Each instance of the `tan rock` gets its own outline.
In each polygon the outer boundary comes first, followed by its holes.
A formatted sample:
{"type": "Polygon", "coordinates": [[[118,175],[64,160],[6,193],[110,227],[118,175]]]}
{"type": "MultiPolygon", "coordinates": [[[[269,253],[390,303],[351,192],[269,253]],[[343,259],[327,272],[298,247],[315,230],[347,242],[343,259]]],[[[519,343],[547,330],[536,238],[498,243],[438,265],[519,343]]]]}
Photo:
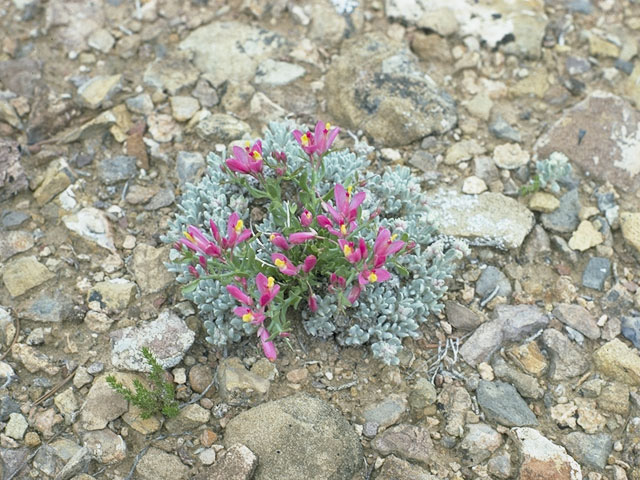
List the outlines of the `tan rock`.
{"type": "Polygon", "coordinates": [[[444,163],[448,165],[454,165],[466,160],[470,160],[473,156],[481,154],[485,152],[485,148],[479,144],[475,140],[469,139],[471,140],[463,140],[452,145],[448,150],[445,157],[444,163]]]}
{"type": "Polygon", "coordinates": [[[19,258],[7,264],[3,273],[3,280],[6,287],[10,294],[13,298],[17,297],[53,278],[55,275],[50,271],[45,266],[38,262],[35,256],[24,257],[19,258]]]}
{"type": "Polygon", "coordinates": [[[542,375],[547,370],[548,362],[535,341],[531,341],[523,345],[513,346],[507,350],[507,354],[518,363],[521,368],[528,373],[538,376],[542,375]]]}
{"type": "Polygon", "coordinates": [[[58,159],[50,164],[45,173],[44,179],[38,188],[34,191],[34,197],[38,205],[42,206],[68,187],[71,183],[71,178],[72,174],[66,161],[62,159],[58,159]]]}
{"type": "Polygon", "coordinates": [[[591,222],[587,220],[583,220],[579,225],[577,230],[573,234],[568,244],[571,249],[583,252],[604,242],[604,236],[595,228],[591,222]]]}
{"type": "Polygon", "coordinates": [[[549,193],[543,192],[536,192],[529,198],[529,209],[533,211],[545,213],[551,213],[559,207],[560,203],[558,199],[553,195],[549,193]]]}
{"type": "Polygon", "coordinates": [[[541,68],[534,71],[527,77],[516,83],[510,90],[511,94],[515,96],[528,96],[532,95],[542,99],[549,88],[546,69],[541,68]]]}
{"type": "Polygon", "coordinates": [[[594,34],[590,34],[588,38],[589,46],[589,51],[591,55],[599,57],[603,57],[618,58],[620,53],[620,48],[616,45],[604,39],[599,36],[594,34]]]}
{"type": "Polygon", "coordinates": [[[622,233],[625,241],[639,252],[640,252],[640,213],[636,212],[622,212],[620,215],[620,221],[622,233]]]}
{"type": "Polygon", "coordinates": [[[605,376],[625,383],[629,385],[640,385],[640,356],[619,339],[615,338],[601,347],[594,353],[593,357],[597,369],[605,376]]]}

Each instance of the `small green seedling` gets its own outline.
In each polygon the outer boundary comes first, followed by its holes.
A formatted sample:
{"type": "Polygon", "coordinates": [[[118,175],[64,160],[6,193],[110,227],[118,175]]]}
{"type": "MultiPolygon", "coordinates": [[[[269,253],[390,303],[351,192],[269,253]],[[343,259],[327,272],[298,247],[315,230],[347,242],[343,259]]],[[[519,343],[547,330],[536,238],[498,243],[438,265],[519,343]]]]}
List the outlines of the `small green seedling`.
{"type": "Polygon", "coordinates": [[[175,399],[175,392],[173,384],[165,380],[163,368],[153,356],[147,347],[142,347],[142,354],[152,369],[148,376],[149,380],[153,385],[152,390],[147,389],[138,379],[134,380],[135,394],[130,390],[117,381],[113,375],[109,375],[106,380],[109,385],[126,399],[142,410],[141,415],[143,419],[147,419],[158,413],[170,418],[177,416],[179,412],[178,402],[175,399]]]}

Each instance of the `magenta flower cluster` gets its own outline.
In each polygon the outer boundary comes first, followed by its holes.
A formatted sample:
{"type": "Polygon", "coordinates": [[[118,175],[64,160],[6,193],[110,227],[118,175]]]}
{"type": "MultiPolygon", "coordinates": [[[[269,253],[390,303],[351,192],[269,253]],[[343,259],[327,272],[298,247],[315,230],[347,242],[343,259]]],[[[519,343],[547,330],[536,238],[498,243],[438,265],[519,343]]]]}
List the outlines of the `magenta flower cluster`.
{"type": "MultiPolygon", "coordinates": [[[[353,186],[334,185],[332,202],[314,190],[315,174],[322,168],[322,158],[329,150],[340,130],[318,121],[313,132],[294,130],[293,135],[315,172],[309,186],[300,185],[302,192],[296,200],[295,209],[298,213],[277,231],[268,233],[267,261],[255,259],[267,245],[260,241],[260,235],[245,226],[238,213],[233,213],[228,219],[226,237],[222,237],[214,222],[210,221],[210,236],[191,224],[175,246],[189,264],[188,269],[196,282],[204,278],[215,278],[226,284],[226,290],[239,304],[232,312],[244,322],[254,326],[264,355],[273,362],[277,355],[274,341],[275,337],[287,337],[290,329],[287,311],[290,306],[297,307],[302,299],[313,313],[318,309],[317,295],[326,293],[336,294],[343,309],[355,302],[367,285],[390,280],[389,262],[395,255],[408,250],[406,241],[397,239],[387,228],[379,228],[373,245],[369,245],[360,232],[374,220],[375,214],[367,219],[362,218],[361,206],[366,199],[365,191],[354,192],[353,186]]],[[[289,218],[290,210],[284,210],[282,187],[288,182],[295,182],[288,167],[287,156],[281,152],[272,152],[264,158],[262,144],[259,140],[244,147],[233,146],[233,155],[223,163],[230,180],[244,186],[257,198],[268,198],[274,217],[289,218]]]]}

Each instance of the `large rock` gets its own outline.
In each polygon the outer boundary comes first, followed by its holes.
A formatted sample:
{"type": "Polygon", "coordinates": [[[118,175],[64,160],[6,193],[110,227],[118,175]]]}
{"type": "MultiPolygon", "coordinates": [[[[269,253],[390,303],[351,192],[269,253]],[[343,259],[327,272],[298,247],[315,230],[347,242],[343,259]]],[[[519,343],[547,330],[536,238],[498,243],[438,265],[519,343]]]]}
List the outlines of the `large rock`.
{"type": "Polygon", "coordinates": [[[19,231],[0,231],[0,262],[4,262],[11,257],[17,254],[28,250],[34,246],[34,238],[32,233],[18,230],[19,231]]]}
{"type": "Polygon", "coordinates": [[[130,267],[136,282],[144,294],[159,292],[171,284],[174,280],[174,275],[167,271],[163,262],[168,260],[169,248],[165,247],[156,248],[150,245],[144,244],[139,244],[134,249],[130,267]]]}
{"type": "Polygon", "coordinates": [[[115,247],[111,230],[108,219],[102,211],[92,207],[86,207],[74,214],[62,217],[62,220],[67,228],[81,237],[106,249],[114,253],[115,247]]]}
{"type": "Polygon", "coordinates": [[[547,19],[544,13],[544,2],[540,0],[519,0],[515,1],[489,0],[478,2],[470,0],[386,0],[385,9],[388,17],[396,18],[423,29],[432,30],[442,35],[457,33],[462,37],[473,35],[493,49],[501,45],[506,52],[528,59],[540,58],[542,41],[544,36],[547,19]]]}
{"type": "Polygon", "coordinates": [[[225,431],[224,442],[227,447],[240,443],[247,446],[259,459],[259,464],[254,477],[255,480],[296,480],[307,478],[333,480],[351,480],[362,468],[362,449],[358,435],[342,415],[331,405],[315,397],[303,393],[267,403],[241,413],[229,421],[225,431]]]}
{"type": "Polygon", "coordinates": [[[438,220],[439,231],[445,234],[468,239],[472,245],[490,246],[502,249],[512,249],[519,248],[535,223],[534,214],[518,201],[498,193],[484,193],[480,195],[465,195],[453,190],[440,190],[429,196],[429,207],[438,220]]]}
{"type": "Polygon", "coordinates": [[[623,99],[607,92],[595,91],[584,100],[565,112],[561,118],[543,135],[537,141],[534,147],[535,159],[545,159],[555,150],[567,155],[573,163],[602,180],[609,181],[617,187],[636,191],[640,185],[640,113],[623,99]]]}
{"type": "Polygon", "coordinates": [[[495,421],[505,426],[529,426],[538,424],[535,414],[529,408],[525,402],[512,385],[502,382],[497,382],[480,381],[477,391],[477,397],[478,403],[489,420],[495,421]]]}
{"type": "Polygon", "coordinates": [[[139,327],[129,327],[115,331],[110,335],[112,350],[111,357],[112,365],[116,368],[144,372],[151,371],[150,367],[144,358],[141,351],[142,347],[147,347],[164,369],[176,366],[194,342],[196,333],[189,329],[184,321],[172,312],[165,310],[160,314],[156,320],[144,324],[139,327]]]}
{"type": "Polygon", "coordinates": [[[454,127],[458,119],[454,100],[420,69],[417,58],[405,47],[380,34],[369,34],[346,42],[343,46],[341,55],[333,60],[326,79],[329,112],[345,127],[355,130],[362,129],[377,143],[392,146],[407,145],[433,133],[440,134],[448,131],[454,127]]]}
{"type": "MultiPolygon", "coordinates": [[[[144,83],[152,86],[158,89],[165,90],[171,95],[175,95],[181,89],[193,86],[197,82],[199,75],[199,71],[193,65],[186,54],[180,55],[168,55],[155,61],[149,65],[145,71],[143,78],[144,83]]],[[[151,105],[144,108],[153,108],[152,103],[151,105]]]]}
{"type": "Polygon", "coordinates": [[[176,456],[165,452],[155,447],[151,447],[142,458],[136,467],[136,472],[142,480],[179,480],[186,479],[189,472],[189,468],[181,462],[180,458],[176,456]]]}
{"type": "MultiPolygon", "coordinates": [[[[110,387],[106,382],[106,374],[96,380],[93,384],[87,396],[81,412],[81,425],[83,429],[91,431],[104,429],[109,422],[119,417],[127,411],[128,403],[126,399],[110,387]]],[[[123,384],[123,378],[120,374],[117,378],[123,384]]]]}
{"type": "Polygon", "coordinates": [[[628,384],[637,386],[640,385],[640,358],[636,350],[630,348],[620,340],[615,338],[598,349],[593,356],[597,369],[605,376],[628,384]]]}
{"type": "Polygon", "coordinates": [[[19,258],[7,264],[3,273],[3,279],[5,286],[13,298],[17,297],[38,286],[52,279],[55,275],[50,271],[45,266],[38,262],[35,256],[24,257],[19,258]]]}
{"type": "Polygon", "coordinates": [[[520,452],[521,462],[519,480],[582,480],[581,466],[568,454],[564,448],[554,443],[533,428],[513,428],[513,439],[520,452]]]}
{"type": "Polygon", "coordinates": [[[255,75],[258,64],[273,55],[278,53],[285,43],[283,38],[277,34],[264,29],[253,27],[246,23],[236,22],[214,22],[194,30],[180,44],[180,49],[193,51],[195,55],[194,62],[197,67],[206,74],[206,79],[216,87],[226,81],[241,82],[251,81],[255,75]]]}

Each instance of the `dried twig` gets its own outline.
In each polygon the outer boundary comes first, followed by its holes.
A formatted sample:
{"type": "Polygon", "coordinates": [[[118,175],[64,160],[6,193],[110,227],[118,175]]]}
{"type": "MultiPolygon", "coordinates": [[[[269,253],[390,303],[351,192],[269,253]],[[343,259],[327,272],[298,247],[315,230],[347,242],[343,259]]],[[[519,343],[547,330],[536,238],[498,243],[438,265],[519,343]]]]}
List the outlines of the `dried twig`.
{"type": "Polygon", "coordinates": [[[40,397],[34,401],[33,405],[36,406],[46,400],[52,396],[66,384],[69,380],[73,378],[77,370],[77,366],[72,369],[69,375],[62,380],[56,385],[48,392],[40,397]]]}

